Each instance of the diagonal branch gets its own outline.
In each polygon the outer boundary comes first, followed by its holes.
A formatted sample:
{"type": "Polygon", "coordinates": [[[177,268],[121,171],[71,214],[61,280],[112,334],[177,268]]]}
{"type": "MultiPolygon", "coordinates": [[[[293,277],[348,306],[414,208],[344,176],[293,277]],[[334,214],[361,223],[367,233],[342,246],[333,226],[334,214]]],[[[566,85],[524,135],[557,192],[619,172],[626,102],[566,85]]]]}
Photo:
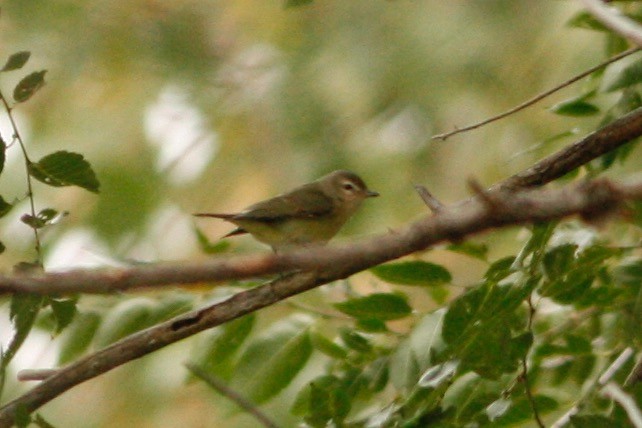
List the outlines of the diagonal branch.
{"type": "Polygon", "coordinates": [[[485,197],[472,198],[414,222],[394,234],[380,235],[348,245],[316,248],[276,255],[271,254],[217,259],[203,264],[146,266],[116,270],[82,270],[37,276],[0,278],[0,290],[4,292],[40,292],[44,293],[107,292],[145,286],[219,280],[263,275],[295,269],[306,271],[282,276],[261,286],[241,292],[220,303],[187,313],[134,334],[60,369],[37,386],[0,409],[0,427],[10,427],[18,412],[32,412],[72,387],[121,365],[204,330],[224,323],[320,285],[343,278],[376,265],[429,247],[441,242],[458,239],[493,228],[535,222],[541,222],[577,214],[589,219],[601,216],[615,209],[622,200],[642,198],[642,180],[618,184],[603,180],[566,186],[560,189],[536,190],[519,188],[541,185],[581,165],[642,135],[642,109],[638,109],[557,154],[543,160],[530,169],[494,186],[485,197]]]}
{"type": "MultiPolygon", "coordinates": [[[[204,262],[190,262],[155,264],[120,268],[100,269],[77,269],[64,272],[44,273],[32,276],[0,275],[0,294],[14,293],[18,292],[48,294],[97,293],[111,293],[137,288],[229,280],[269,275],[299,266],[288,264],[286,256],[272,254],[254,255],[214,258],[204,262]]],[[[496,184],[493,189],[515,189],[541,186],[560,177],[598,157],[616,149],[642,135],[642,108],[638,108],[578,141],[536,163],[530,168],[496,184]]],[[[388,243],[389,247],[381,249],[389,256],[379,259],[379,263],[406,255],[419,249],[403,247],[403,241],[400,237],[388,243]]],[[[380,246],[381,241],[391,239],[387,234],[370,238],[371,245],[354,245],[354,249],[348,252],[348,257],[353,257],[373,246],[380,246]]],[[[302,253],[320,255],[333,252],[332,246],[312,252],[307,249],[302,253]]],[[[348,260],[335,259],[335,263],[344,263],[348,260]]],[[[470,199],[455,205],[465,205],[470,199]]]]}
{"type": "Polygon", "coordinates": [[[591,15],[605,26],[621,36],[633,42],[638,46],[642,47],[642,27],[633,20],[627,17],[614,7],[607,5],[601,0],[580,0],[591,15]]]}

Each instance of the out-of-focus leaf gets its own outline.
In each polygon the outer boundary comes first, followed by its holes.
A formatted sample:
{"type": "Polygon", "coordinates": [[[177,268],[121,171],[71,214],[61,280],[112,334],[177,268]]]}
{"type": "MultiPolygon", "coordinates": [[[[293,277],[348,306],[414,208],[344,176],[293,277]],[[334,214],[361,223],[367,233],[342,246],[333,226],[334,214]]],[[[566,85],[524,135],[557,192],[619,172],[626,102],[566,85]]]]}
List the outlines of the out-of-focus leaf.
{"type": "Polygon", "coordinates": [[[456,243],[448,245],[447,250],[463,254],[485,261],[487,260],[488,249],[487,245],[470,241],[463,241],[465,242],[456,243]]]}
{"type": "Polygon", "coordinates": [[[2,140],[1,135],[0,137],[0,172],[1,174],[4,169],[4,168],[6,161],[6,153],[7,147],[6,143],[2,140]]]}
{"type": "Polygon", "coordinates": [[[575,428],[606,428],[604,427],[615,428],[624,427],[625,425],[620,424],[615,420],[602,415],[596,414],[587,414],[583,415],[574,415],[570,417],[571,426],[575,428]]]}
{"type": "Polygon", "coordinates": [[[58,151],[44,157],[37,162],[29,164],[29,172],[31,176],[46,184],[57,187],[74,185],[98,194],[100,185],[90,164],[84,158],[81,154],[64,151],[58,151]]]}
{"type": "Polygon", "coordinates": [[[284,7],[287,8],[292,8],[307,5],[313,3],[314,0],[286,0],[285,3],[284,7]]]}
{"type": "Polygon", "coordinates": [[[32,422],[40,428],[56,428],[51,424],[43,418],[40,414],[36,414],[32,422]]]}
{"type": "Polygon", "coordinates": [[[151,315],[154,307],[154,303],[148,299],[142,298],[135,298],[124,301],[111,310],[104,320],[97,335],[97,342],[99,346],[104,347],[128,335],[147,327],[150,323],[151,315]]]}
{"type": "Polygon", "coordinates": [[[15,102],[24,102],[28,100],[33,94],[45,84],[44,77],[47,71],[45,69],[40,71],[31,73],[22,79],[14,89],[13,95],[15,102]]]}
{"type": "MultiPolygon", "coordinates": [[[[518,399],[513,401],[512,405],[505,413],[494,420],[493,426],[514,426],[519,423],[533,419],[533,416],[531,404],[525,397],[521,397],[518,399]]],[[[556,410],[559,406],[556,400],[548,396],[538,394],[533,397],[534,403],[540,413],[544,414],[556,410]]]]}
{"type": "Polygon", "coordinates": [[[333,305],[340,311],[355,318],[368,319],[390,320],[399,319],[408,316],[412,311],[405,298],[397,294],[385,293],[376,293],[366,296],[352,299],[333,305]]]}
{"type": "Polygon", "coordinates": [[[361,352],[367,352],[371,351],[372,347],[369,340],[362,335],[346,328],[340,330],[340,336],[345,345],[354,350],[361,352]]]}
{"type": "Polygon", "coordinates": [[[489,281],[497,282],[511,274],[511,267],[516,258],[512,256],[509,256],[493,262],[484,275],[484,278],[489,281]]]}
{"type": "Polygon", "coordinates": [[[230,322],[213,330],[199,346],[197,359],[199,366],[209,373],[212,373],[224,379],[229,379],[232,374],[231,358],[248,338],[253,329],[256,322],[256,315],[250,314],[230,322]]]}
{"type": "Polygon", "coordinates": [[[196,234],[197,240],[199,247],[203,253],[208,254],[216,254],[224,252],[229,248],[231,244],[226,240],[220,240],[216,242],[212,243],[204,233],[200,229],[195,227],[194,229],[196,234]]]}
{"type": "Polygon", "coordinates": [[[274,352],[264,356],[265,362],[261,366],[256,368],[256,376],[249,381],[245,388],[246,393],[252,401],[261,404],[274,396],[290,384],[290,383],[306,364],[312,352],[312,345],[310,339],[309,332],[307,329],[302,331],[281,346],[280,348],[271,350],[274,352]]]}
{"type": "Polygon", "coordinates": [[[601,23],[594,18],[590,13],[582,11],[576,14],[568,21],[567,20],[567,25],[571,27],[587,29],[604,32],[610,31],[601,23]]]}
{"type": "Polygon", "coordinates": [[[340,359],[344,359],[348,354],[347,350],[341,346],[334,342],[330,340],[321,334],[313,330],[310,333],[310,337],[312,345],[318,350],[324,354],[333,358],[340,359]]]}
{"type": "Polygon", "coordinates": [[[13,54],[9,57],[3,67],[0,71],[5,72],[19,69],[23,67],[29,59],[30,55],[30,51],[21,51],[13,54]]]}
{"type": "Polygon", "coordinates": [[[435,388],[439,386],[439,385],[453,377],[459,364],[457,361],[449,361],[432,367],[422,374],[418,382],[419,387],[426,387],[435,388]]]}
{"type": "Polygon", "coordinates": [[[374,333],[380,333],[388,331],[388,329],[384,321],[380,319],[373,319],[375,318],[369,319],[362,318],[356,320],[355,327],[358,329],[365,332],[374,333]]]}
{"type": "Polygon", "coordinates": [[[298,394],[291,408],[291,412],[298,416],[303,416],[307,424],[313,427],[326,427],[330,421],[340,425],[348,414],[351,408],[351,400],[345,387],[341,384],[341,380],[334,376],[328,375],[318,377],[308,384],[298,394]]]}
{"type": "Polygon", "coordinates": [[[75,359],[83,353],[90,345],[101,323],[101,318],[99,314],[95,312],[81,312],[77,314],[72,323],[65,331],[61,339],[61,348],[58,357],[59,364],[65,364],[75,359]]]}
{"type": "Polygon", "coordinates": [[[574,117],[591,116],[598,114],[601,111],[598,107],[582,99],[573,98],[559,103],[549,108],[549,110],[559,115],[570,116],[574,117]]]}
{"type": "Polygon", "coordinates": [[[405,285],[428,286],[439,285],[449,283],[452,279],[451,274],[442,266],[423,261],[406,261],[408,262],[391,263],[377,266],[370,269],[376,276],[385,281],[391,283],[405,285]]]}
{"type": "Polygon", "coordinates": [[[639,59],[629,64],[621,70],[615,79],[607,86],[606,91],[613,91],[628,87],[642,82],[642,59],[639,59]]]}
{"type": "Polygon", "coordinates": [[[5,201],[5,200],[1,195],[0,197],[0,217],[4,217],[13,207],[13,205],[5,201]]]}

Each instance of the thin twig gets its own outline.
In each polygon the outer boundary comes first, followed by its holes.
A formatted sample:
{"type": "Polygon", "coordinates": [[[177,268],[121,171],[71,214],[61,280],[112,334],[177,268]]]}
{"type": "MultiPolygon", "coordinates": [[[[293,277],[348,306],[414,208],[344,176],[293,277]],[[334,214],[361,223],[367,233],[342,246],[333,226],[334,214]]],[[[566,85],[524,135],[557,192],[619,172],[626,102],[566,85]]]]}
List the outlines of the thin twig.
{"type": "Polygon", "coordinates": [[[202,380],[222,395],[228,398],[253,416],[264,426],[268,428],[278,428],[278,426],[264,413],[251,402],[233,389],[224,384],[221,380],[194,364],[189,362],[184,364],[187,369],[194,375],[202,380]]]}
{"type": "Polygon", "coordinates": [[[428,190],[425,186],[419,185],[414,185],[415,189],[424,203],[428,206],[433,213],[437,213],[444,209],[445,206],[436,198],[428,190]]]}
{"type": "Polygon", "coordinates": [[[620,404],[620,405],[626,412],[629,420],[635,428],[642,428],[642,413],[637,405],[635,400],[629,395],[624,392],[615,382],[609,382],[603,389],[602,394],[620,404]]]}
{"type": "MultiPolygon", "coordinates": [[[[36,211],[30,169],[31,161],[26,150],[26,147],[20,133],[12,113],[12,108],[7,101],[1,91],[0,93],[0,99],[5,109],[13,130],[13,138],[18,142],[24,157],[28,196],[30,203],[30,213],[32,218],[36,218],[36,211]]],[[[40,242],[38,228],[33,226],[32,228],[34,234],[36,257],[36,261],[38,265],[42,265],[41,243],[40,242]]]]}
{"type": "Polygon", "coordinates": [[[637,47],[622,52],[599,64],[552,88],[502,113],[479,122],[445,133],[435,135],[430,138],[445,140],[454,135],[476,129],[490,123],[497,121],[522,110],[536,103],[554,93],[568,86],[602,68],[608,65],[634,53],[641,49],[637,47]]]}
{"type": "Polygon", "coordinates": [[[633,20],[627,17],[614,7],[605,5],[601,0],[580,0],[591,15],[599,21],[605,26],[625,38],[642,47],[642,28],[633,20]]]}
{"type": "Polygon", "coordinates": [[[526,358],[525,356],[521,359],[522,365],[522,370],[521,377],[524,387],[527,399],[529,401],[534,418],[537,425],[541,428],[545,428],[545,426],[541,419],[538,409],[531,391],[528,376],[528,371],[526,358]]]}

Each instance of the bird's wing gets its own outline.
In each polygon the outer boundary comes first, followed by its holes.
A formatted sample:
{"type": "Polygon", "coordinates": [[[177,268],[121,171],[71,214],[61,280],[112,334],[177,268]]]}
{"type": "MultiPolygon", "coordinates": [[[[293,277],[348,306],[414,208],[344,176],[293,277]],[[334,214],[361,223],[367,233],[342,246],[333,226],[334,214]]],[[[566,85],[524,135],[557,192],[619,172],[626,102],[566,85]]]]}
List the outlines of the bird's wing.
{"type": "Polygon", "coordinates": [[[236,219],[244,219],[268,222],[276,222],[291,218],[314,218],[320,216],[329,214],[333,209],[333,203],[332,199],[319,190],[304,186],[287,194],[283,195],[255,204],[233,217],[236,219]]]}

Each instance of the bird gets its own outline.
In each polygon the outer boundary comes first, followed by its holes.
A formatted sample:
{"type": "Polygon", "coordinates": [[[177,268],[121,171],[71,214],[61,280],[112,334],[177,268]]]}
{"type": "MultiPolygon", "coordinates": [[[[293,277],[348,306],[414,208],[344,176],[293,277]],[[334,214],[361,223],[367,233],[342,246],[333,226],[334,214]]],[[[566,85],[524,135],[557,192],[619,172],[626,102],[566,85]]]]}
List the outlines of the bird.
{"type": "Polygon", "coordinates": [[[257,240],[272,247],[273,251],[278,252],[297,247],[313,245],[324,245],[334,236],[359,208],[365,199],[379,196],[378,192],[369,189],[363,180],[355,173],[345,170],[336,170],[314,181],[272,198],[251,205],[237,213],[193,213],[197,217],[218,218],[234,224],[237,228],[226,234],[223,238],[249,233],[257,240]]]}

